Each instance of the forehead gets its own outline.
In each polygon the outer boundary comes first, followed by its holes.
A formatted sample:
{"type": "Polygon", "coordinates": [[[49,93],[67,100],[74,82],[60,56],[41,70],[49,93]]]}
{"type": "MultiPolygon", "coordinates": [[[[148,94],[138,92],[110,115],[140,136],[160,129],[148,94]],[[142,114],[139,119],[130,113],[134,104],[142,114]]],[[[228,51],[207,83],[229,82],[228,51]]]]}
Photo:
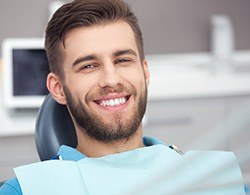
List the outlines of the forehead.
{"type": "Polygon", "coordinates": [[[88,27],[82,27],[76,28],[71,30],[66,34],[64,43],[65,47],[62,48],[64,55],[66,58],[70,57],[74,57],[74,55],[95,54],[104,54],[109,53],[116,50],[123,49],[134,49],[138,54],[138,48],[136,42],[134,33],[130,26],[126,22],[122,21],[118,21],[114,23],[109,23],[101,25],[95,25],[88,27]]]}

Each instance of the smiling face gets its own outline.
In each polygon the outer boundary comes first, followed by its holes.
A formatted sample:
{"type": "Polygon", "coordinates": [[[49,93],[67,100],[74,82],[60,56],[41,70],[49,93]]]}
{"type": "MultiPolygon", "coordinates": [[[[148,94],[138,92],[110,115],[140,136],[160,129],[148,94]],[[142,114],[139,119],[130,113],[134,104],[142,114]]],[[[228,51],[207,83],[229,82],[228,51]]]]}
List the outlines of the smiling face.
{"type": "Polygon", "coordinates": [[[65,39],[65,48],[61,48],[64,56],[63,65],[64,78],[61,82],[58,77],[54,76],[48,77],[48,87],[58,102],[67,105],[72,115],[77,130],[79,130],[89,137],[102,142],[110,142],[129,138],[134,135],[136,131],[141,131],[141,121],[145,111],[147,98],[147,87],[149,80],[149,75],[146,61],[140,59],[138,48],[135,39],[133,31],[127,23],[121,21],[113,23],[109,23],[104,25],[97,25],[89,27],[82,27],[71,30],[67,35],[65,39]]]}

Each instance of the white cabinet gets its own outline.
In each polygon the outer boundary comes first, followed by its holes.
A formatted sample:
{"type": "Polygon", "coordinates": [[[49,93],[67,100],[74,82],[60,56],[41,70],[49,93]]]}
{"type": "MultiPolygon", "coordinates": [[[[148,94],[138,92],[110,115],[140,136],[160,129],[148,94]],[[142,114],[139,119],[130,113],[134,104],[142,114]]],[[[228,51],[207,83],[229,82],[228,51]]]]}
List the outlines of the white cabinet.
{"type": "Polygon", "coordinates": [[[27,136],[7,137],[0,137],[0,181],[3,181],[10,178],[14,177],[14,175],[13,168],[22,165],[33,162],[37,162],[40,161],[36,150],[34,135],[25,135],[27,136]]]}
{"type": "Polygon", "coordinates": [[[150,101],[148,107],[147,113],[146,115],[147,123],[144,128],[144,134],[156,137],[162,140],[168,144],[173,144],[179,147],[181,150],[186,151],[190,149],[212,149],[227,150],[229,146],[229,140],[222,137],[224,129],[223,126],[225,110],[224,103],[224,99],[200,99],[180,100],[158,101],[150,101]]]}

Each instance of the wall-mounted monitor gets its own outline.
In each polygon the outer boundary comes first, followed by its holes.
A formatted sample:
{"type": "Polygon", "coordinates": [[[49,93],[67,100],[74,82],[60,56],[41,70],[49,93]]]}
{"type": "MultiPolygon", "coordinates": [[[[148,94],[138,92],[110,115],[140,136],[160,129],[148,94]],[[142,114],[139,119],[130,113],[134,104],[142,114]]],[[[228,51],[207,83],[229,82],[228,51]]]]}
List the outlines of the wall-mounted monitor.
{"type": "Polygon", "coordinates": [[[23,39],[13,38],[13,39],[5,39],[2,45],[3,59],[3,89],[2,93],[4,101],[4,105],[9,108],[35,108],[40,106],[44,98],[48,93],[46,85],[46,78],[49,71],[49,67],[48,62],[44,48],[44,39],[36,38],[31,38],[23,39]]]}

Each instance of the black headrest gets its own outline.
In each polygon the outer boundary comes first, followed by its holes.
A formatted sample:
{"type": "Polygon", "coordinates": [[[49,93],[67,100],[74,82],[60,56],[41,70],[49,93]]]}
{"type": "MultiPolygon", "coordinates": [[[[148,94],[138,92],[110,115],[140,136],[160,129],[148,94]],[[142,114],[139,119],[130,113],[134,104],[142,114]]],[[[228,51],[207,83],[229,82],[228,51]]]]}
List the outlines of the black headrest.
{"type": "Polygon", "coordinates": [[[35,132],[35,137],[37,149],[39,155],[41,160],[47,160],[53,158],[57,153],[60,146],[64,144],[73,147],[77,147],[77,141],[75,129],[72,121],[66,106],[62,105],[58,103],[52,98],[50,94],[46,96],[46,97],[39,111],[36,123],[35,132]]]}

